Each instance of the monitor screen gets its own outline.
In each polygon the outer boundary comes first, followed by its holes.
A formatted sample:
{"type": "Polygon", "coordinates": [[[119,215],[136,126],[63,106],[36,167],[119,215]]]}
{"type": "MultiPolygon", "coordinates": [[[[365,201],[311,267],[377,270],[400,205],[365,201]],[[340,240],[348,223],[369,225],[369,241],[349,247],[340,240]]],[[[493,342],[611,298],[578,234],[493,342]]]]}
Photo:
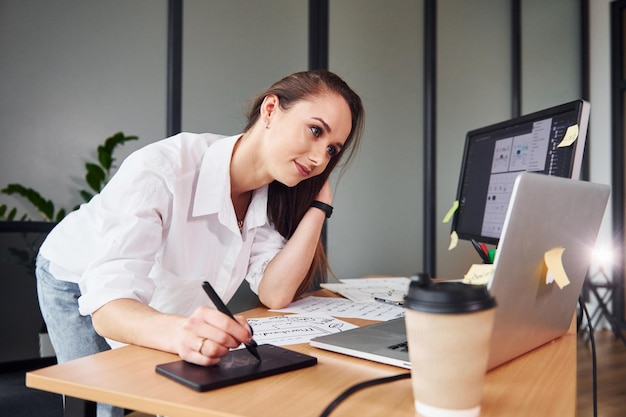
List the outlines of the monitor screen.
{"type": "Polygon", "coordinates": [[[457,193],[458,206],[452,221],[452,231],[457,233],[459,239],[472,240],[482,243],[497,244],[499,239],[515,179],[520,172],[529,171],[550,175],[579,179],[588,124],[590,104],[582,100],[578,100],[468,132],[466,138],[457,193]]]}

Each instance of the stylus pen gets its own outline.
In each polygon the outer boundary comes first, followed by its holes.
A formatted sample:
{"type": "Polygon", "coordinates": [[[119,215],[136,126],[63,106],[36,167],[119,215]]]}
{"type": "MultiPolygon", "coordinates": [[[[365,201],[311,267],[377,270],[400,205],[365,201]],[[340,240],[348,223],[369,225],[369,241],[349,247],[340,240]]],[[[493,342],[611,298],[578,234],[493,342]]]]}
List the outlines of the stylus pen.
{"type": "MultiPolygon", "coordinates": [[[[231,318],[236,321],[235,317],[233,315],[210,284],[208,281],[204,281],[202,285],[204,290],[211,300],[217,309],[231,318]]],[[[257,344],[254,339],[250,339],[245,345],[246,349],[256,358],[261,362],[261,358],[256,349],[257,344]]],[[[250,327],[251,334],[253,332],[252,327],[250,327]]]]}
{"type": "Polygon", "coordinates": [[[489,259],[488,255],[477,241],[471,238],[471,242],[478,253],[482,260],[484,264],[489,264],[491,263],[489,259]]]}
{"type": "Polygon", "coordinates": [[[392,300],[379,297],[373,297],[375,301],[392,305],[401,306],[403,305],[403,302],[399,301],[392,300]]]}

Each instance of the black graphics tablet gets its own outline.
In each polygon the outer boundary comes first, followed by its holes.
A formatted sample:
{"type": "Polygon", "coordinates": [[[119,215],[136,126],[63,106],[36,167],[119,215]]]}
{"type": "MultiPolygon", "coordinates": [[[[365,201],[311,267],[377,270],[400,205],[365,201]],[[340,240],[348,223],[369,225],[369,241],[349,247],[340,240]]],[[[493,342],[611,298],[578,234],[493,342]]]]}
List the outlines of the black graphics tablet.
{"type": "Polygon", "coordinates": [[[183,360],[157,365],[156,372],[197,391],[202,392],[248,381],[278,374],[315,365],[317,362],[317,358],[269,344],[258,345],[257,350],[262,359],[260,362],[245,349],[234,350],[224,356],[218,364],[206,367],[192,364],[183,360]]]}

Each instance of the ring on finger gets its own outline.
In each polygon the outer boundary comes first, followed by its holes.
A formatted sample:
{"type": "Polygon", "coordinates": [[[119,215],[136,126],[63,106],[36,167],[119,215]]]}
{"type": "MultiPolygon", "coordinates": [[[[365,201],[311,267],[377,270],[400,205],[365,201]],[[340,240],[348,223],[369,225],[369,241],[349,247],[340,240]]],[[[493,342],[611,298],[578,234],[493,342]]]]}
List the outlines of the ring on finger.
{"type": "Polygon", "coordinates": [[[200,341],[197,351],[201,354],[202,354],[202,351],[204,344],[205,343],[207,339],[205,338],[201,338],[200,341]]]}

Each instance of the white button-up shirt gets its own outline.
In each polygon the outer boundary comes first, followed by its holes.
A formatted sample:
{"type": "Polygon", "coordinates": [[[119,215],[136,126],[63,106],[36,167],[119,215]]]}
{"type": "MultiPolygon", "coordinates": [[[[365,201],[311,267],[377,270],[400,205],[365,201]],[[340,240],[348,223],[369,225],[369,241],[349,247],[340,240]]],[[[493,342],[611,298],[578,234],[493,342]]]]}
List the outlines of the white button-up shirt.
{"type": "Polygon", "coordinates": [[[40,250],[41,254],[51,262],[51,272],[59,279],[79,283],[82,295],[79,299],[79,308],[82,315],[89,315],[111,300],[123,298],[136,299],[164,313],[190,315],[199,305],[212,305],[200,286],[203,281],[209,281],[225,302],[229,301],[245,278],[256,293],[267,263],[284,247],[285,240],[269,223],[267,217],[267,185],[255,191],[248,209],[243,229],[239,230],[230,192],[230,163],[234,145],[239,136],[226,137],[210,134],[180,134],[149,145],[131,154],[101,192],[88,203],[64,218],[47,237],[40,250]]]}

